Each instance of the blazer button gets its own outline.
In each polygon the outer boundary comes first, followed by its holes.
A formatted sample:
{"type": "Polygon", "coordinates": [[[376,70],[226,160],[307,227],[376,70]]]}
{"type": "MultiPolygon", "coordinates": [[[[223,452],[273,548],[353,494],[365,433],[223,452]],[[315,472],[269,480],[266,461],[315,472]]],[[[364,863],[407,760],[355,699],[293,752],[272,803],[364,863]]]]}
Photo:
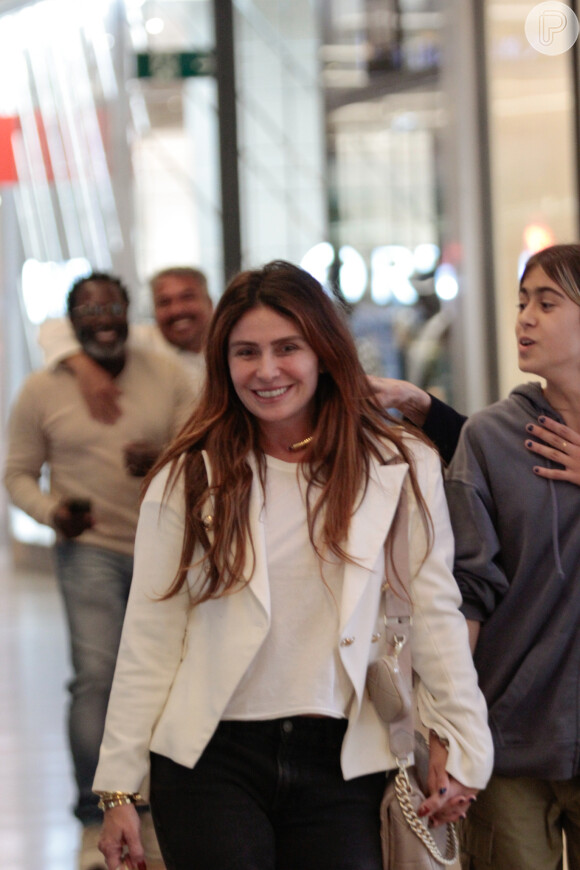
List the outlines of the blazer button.
{"type": "Polygon", "coordinates": [[[342,639],[341,638],[340,645],[344,647],[352,645],[355,641],[355,637],[353,636],[347,636],[342,639]]]}
{"type": "Polygon", "coordinates": [[[371,642],[374,643],[378,642],[382,636],[381,633],[373,633],[372,637],[371,638],[371,642]]]}

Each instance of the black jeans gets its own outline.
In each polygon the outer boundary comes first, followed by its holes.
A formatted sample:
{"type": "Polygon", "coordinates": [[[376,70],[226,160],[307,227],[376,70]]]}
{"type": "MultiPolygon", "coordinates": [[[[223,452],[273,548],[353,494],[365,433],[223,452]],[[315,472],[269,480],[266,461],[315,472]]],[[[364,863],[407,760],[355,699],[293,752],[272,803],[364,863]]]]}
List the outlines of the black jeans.
{"type": "Polygon", "coordinates": [[[180,766],[162,755],[151,754],[151,807],[159,841],[168,870],[382,870],[378,811],[385,785],[385,773],[372,774],[345,781],[340,770],[340,750],[347,721],[299,716],[274,720],[250,722],[221,722],[194,769],[180,766]]]}

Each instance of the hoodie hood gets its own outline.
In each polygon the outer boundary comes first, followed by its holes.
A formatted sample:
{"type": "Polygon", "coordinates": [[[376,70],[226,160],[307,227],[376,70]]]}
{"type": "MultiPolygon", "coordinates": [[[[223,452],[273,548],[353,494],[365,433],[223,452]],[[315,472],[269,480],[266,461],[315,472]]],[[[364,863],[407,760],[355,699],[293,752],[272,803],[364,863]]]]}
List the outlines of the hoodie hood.
{"type": "Polygon", "coordinates": [[[544,397],[542,386],[540,382],[529,382],[517,386],[510,392],[509,396],[519,403],[525,410],[533,416],[546,415],[559,422],[564,423],[564,421],[561,417],[550,405],[544,397]]]}

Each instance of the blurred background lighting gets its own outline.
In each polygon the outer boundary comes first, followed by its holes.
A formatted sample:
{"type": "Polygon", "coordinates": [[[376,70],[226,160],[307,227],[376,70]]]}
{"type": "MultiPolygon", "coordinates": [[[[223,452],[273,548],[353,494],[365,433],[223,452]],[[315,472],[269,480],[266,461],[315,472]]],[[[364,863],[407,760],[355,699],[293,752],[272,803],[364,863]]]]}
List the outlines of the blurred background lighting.
{"type": "Polygon", "coordinates": [[[409,280],[415,270],[413,253],[406,247],[398,245],[390,245],[376,247],[371,254],[371,295],[374,302],[380,305],[386,304],[393,299],[404,305],[414,304],[418,298],[418,293],[409,280]]]}
{"type": "Polygon", "coordinates": [[[359,252],[351,246],[346,245],[339,248],[339,258],[341,263],[339,277],[340,289],[345,299],[349,302],[354,303],[359,301],[362,297],[366,289],[368,277],[368,272],[363,258],[359,252]]]}
{"type": "Polygon", "coordinates": [[[77,278],[88,274],[92,271],[90,263],[85,258],[76,258],[63,262],[40,262],[34,259],[27,259],[22,268],[21,280],[22,284],[22,294],[25,310],[30,322],[36,325],[41,323],[48,317],[61,317],[66,310],[66,297],[71,286],[77,278]]]}
{"type": "Polygon", "coordinates": [[[524,248],[532,254],[544,249],[554,244],[555,240],[553,232],[548,226],[538,223],[531,223],[526,226],[523,233],[524,248]]]}
{"type": "Polygon", "coordinates": [[[435,291],[438,297],[444,301],[449,301],[455,299],[458,294],[459,289],[456,271],[453,265],[448,263],[443,263],[436,269],[434,282],[435,286],[435,291]]]}
{"type": "Polygon", "coordinates": [[[325,287],[327,287],[329,270],[335,258],[335,254],[333,246],[328,242],[320,242],[309,249],[302,259],[300,264],[302,268],[314,277],[325,287]]]}
{"type": "Polygon", "coordinates": [[[441,254],[440,249],[436,244],[430,243],[424,243],[416,246],[413,253],[414,265],[416,272],[421,275],[427,275],[434,272],[441,254]]]}
{"type": "Polygon", "coordinates": [[[151,35],[156,35],[161,33],[164,29],[165,24],[162,18],[157,17],[153,17],[146,20],[145,25],[146,31],[151,35]]]}

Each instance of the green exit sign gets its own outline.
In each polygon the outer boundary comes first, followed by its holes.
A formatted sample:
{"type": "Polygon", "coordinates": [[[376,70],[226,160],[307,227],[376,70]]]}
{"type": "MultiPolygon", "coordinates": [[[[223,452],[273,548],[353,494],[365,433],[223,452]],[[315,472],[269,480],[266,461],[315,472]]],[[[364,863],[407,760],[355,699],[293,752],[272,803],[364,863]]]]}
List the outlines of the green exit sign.
{"type": "Polygon", "coordinates": [[[142,53],[137,53],[137,78],[149,78],[157,80],[169,80],[193,77],[215,75],[215,53],[211,51],[190,51],[192,52],[142,53]]]}

